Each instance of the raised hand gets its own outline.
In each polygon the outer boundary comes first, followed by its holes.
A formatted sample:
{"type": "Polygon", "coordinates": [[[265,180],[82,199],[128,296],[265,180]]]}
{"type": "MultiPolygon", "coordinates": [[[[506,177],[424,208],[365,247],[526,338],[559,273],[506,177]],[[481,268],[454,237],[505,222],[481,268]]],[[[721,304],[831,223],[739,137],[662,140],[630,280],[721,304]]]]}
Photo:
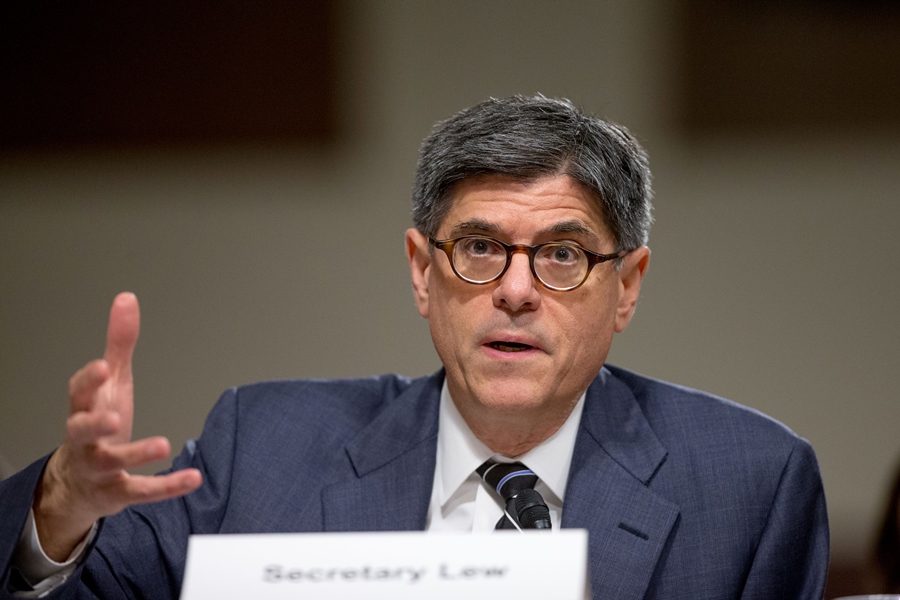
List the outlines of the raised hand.
{"type": "Polygon", "coordinates": [[[130,475],[126,470],[166,458],[170,451],[169,441],[162,437],[152,437],[132,442],[133,398],[132,354],[139,335],[140,319],[137,299],[132,293],[121,293],[115,299],[111,309],[104,358],[90,362],[77,372],[69,381],[70,415],[66,424],[66,439],[49,461],[34,503],[35,521],[43,549],[53,560],[64,561],[98,518],[114,514],[133,504],[158,501],[190,493],[201,485],[201,474],[195,469],[187,469],[162,476],[130,475]]]}

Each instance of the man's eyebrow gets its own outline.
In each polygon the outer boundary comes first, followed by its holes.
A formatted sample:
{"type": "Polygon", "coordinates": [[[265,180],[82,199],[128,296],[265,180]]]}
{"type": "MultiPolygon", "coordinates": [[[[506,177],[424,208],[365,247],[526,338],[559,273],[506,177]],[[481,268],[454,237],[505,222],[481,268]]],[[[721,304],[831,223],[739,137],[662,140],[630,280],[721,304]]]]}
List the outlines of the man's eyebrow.
{"type": "MultiPolygon", "coordinates": [[[[598,235],[589,227],[579,220],[569,220],[559,222],[551,226],[541,230],[540,234],[545,236],[549,235],[578,234],[585,238],[589,241],[599,243],[600,239],[598,235]]],[[[464,221],[458,223],[453,226],[450,233],[450,237],[455,237],[459,235],[474,233],[501,234],[501,228],[496,224],[482,219],[475,218],[464,221]]]]}
{"type": "Polygon", "coordinates": [[[576,220],[565,221],[559,222],[543,230],[543,234],[552,234],[556,235],[563,234],[570,234],[574,233],[582,236],[593,242],[600,242],[599,236],[590,228],[580,221],[576,220]]]}
{"type": "Polygon", "coordinates": [[[479,233],[491,233],[495,234],[500,233],[500,228],[495,224],[478,218],[463,221],[454,225],[451,230],[450,237],[456,237],[457,235],[476,232],[479,233]]]}

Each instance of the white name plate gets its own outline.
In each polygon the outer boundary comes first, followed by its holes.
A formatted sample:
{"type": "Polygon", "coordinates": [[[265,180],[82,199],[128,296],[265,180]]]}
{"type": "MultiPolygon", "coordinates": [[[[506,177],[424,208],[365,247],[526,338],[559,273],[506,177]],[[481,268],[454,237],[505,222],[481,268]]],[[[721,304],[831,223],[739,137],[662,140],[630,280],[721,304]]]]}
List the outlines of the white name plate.
{"type": "Polygon", "coordinates": [[[395,600],[416,599],[445,600],[496,600],[500,598],[523,600],[583,600],[586,594],[587,534],[585,530],[562,530],[555,532],[496,532],[492,534],[476,534],[433,532],[205,535],[193,535],[189,540],[185,577],[181,600],[238,599],[395,600]]]}

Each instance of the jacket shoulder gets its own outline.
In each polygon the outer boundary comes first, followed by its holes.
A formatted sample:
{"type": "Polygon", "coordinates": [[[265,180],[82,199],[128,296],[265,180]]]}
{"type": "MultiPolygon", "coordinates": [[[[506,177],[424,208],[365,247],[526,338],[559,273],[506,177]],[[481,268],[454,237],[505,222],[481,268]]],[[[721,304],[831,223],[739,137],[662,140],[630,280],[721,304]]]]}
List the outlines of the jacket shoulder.
{"type": "Polygon", "coordinates": [[[645,376],[608,364],[605,368],[631,391],[651,426],[660,438],[668,442],[682,440],[686,442],[700,443],[709,442],[711,438],[725,438],[734,442],[742,440],[753,445],[774,444],[792,448],[798,442],[806,443],[785,424],[755,409],[707,392],[645,376]]]}
{"type": "Polygon", "coordinates": [[[313,412],[323,418],[340,414],[361,416],[378,409],[407,391],[415,382],[423,381],[394,374],[388,374],[375,377],[331,380],[317,379],[265,381],[241,386],[228,391],[236,397],[243,412],[257,412],[284,411],[291,413],[296,411],[313,412]]]}

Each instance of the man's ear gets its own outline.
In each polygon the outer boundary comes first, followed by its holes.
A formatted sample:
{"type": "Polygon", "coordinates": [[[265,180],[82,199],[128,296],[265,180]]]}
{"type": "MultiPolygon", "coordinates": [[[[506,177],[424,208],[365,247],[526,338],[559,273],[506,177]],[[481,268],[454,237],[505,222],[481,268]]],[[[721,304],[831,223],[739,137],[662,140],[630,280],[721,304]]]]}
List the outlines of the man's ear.
{"type": "Polygon", "coordinates": [[[410,268],[415,301],[420,315],[426,319],[429,315],[428,305],[429,299],[429,276],[433,255],[430,250],[430,245],[427,238],[418,230],[410,227],[406,232],[406,253],[410,268]]]}
{"type": "Polygon", "coordinates": [[[640,292],[641,283],[649,265],[650,249],[645,245],[632,251],[622,259],[623,263],[617,273],[619,277],[619,301],[616,312],[615,331],[618,333],[624,331],[633,316],[640,292]]]}

